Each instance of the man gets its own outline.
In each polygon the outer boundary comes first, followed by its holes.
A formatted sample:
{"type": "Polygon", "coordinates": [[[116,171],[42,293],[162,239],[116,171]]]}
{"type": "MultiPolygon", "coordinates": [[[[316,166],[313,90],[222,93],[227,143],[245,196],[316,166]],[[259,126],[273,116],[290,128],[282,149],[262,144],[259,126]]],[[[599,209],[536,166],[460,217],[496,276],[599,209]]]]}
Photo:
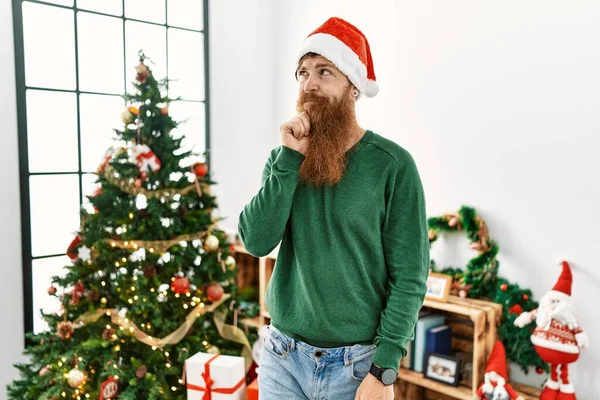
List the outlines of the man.
{"type": "Polygon", "coordinates": [[[262,187],[239,215],[239,234],[247,250],[257,256],[267,255],[281,242],[275,267],[267,289],[266,302],[271,318],[260,359],[259,390],[261,400],[288,399],[393,399],[393,385],[425,295],[429,261],[429,250],[424,195],[418,172],[411,155],[397,144],[359,126],[355,116],[355,102],[362,95],[373,98],[378,92],[368,41],[359,30],[342,19],[332,18],[308,36],[299,55],[296,76],[299,85],[298,114],[280,127],[282,145],[272,151],[262,176],[262,187]]]}

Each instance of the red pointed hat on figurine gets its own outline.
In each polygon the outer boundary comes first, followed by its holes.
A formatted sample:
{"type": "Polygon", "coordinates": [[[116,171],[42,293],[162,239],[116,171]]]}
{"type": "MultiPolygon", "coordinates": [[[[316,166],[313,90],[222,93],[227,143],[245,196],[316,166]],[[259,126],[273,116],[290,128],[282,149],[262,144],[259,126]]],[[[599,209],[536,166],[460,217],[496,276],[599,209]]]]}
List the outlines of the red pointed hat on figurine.
{"type": "Polygon", "coordinates": [[[374,97],[380,89],[376,80],[370,47],[366,37],[360,30],[348,22],[338,17],[332,17],[311,33],[305,39],[297,56],[297,63],[306,53],[316,53],[327,59],[346,75],[352,84],[363,94],[367,97],[374,97]]]}
{"type": "Polygon", "coordinates": [[[569,382],[568,364],[575,362],[579,358],[580,350],[589,346],[589,340],[587,335],[581,328],[576,318],[571,296],[573,279],[570,266],[568,262],[560,260],[562,271],[554,287],[541,298],[539,308],[531,311],[522,313],[514,322],[516,326],[523,327],[535,321],[535,325],[531,338],[533,345],[541,359],[550,364],[551,373],[540,396],[540,400],[576,400],[574,386],[569,382]],[[560,379],[557,371],[560,365],[560,379]]]}
{"type": "Polygon", "coordinates": [[[491,353],[485,370],[484,381],[473,398],[475,400],[523,400],[508,382],[508,373],[505,350],[504,346],[500,340],[497,340],[491,353]]]}

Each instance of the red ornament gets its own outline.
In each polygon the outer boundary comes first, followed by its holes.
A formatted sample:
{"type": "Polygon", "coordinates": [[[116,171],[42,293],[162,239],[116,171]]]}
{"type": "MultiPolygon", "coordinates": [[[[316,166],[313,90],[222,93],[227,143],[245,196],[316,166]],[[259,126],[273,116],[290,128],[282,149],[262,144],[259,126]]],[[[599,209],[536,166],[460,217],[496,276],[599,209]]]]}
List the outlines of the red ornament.
{"type": "Polygon", "coordinates": [[[522,297],[524,301],[525,299],[525,301],[529,300],[529,296],[526,294],[525,293],[522,297]]]}
{"type": "Polygon", "coordinates": [[[537,367],[536,370],[536,371],[538,374],[542,374],[544,371],[545,370],[541,367],[537,367]]]}
{"type": "Polygon", "coordinates": [[[220,284],[216,283],[214,283],[208,287],[206,291],[208,299],[213,302],[217,301],[221,298],[224,293],[224,290],[220,284]]]}
{"type": "Polygon", "coordinates": [[[78,258],[78,253],[76,249],[81,242],[81,239],[78,235],[71,243],[68,248],[66,254],[69,258],[73,260],[77,258],[78,258]]]}
{"type": "Polygon", "coordinates": [[[135,187],[137,188],[141,188],[142,184],[142,183],[141,179],[136,179],[135,182],[135,187]]]}
{"type": "Polygon", "coordinates": [[[118,380],[114,377],[110,377],[100,385],[100,400],[104,400],[113,399],[117,397],[119,388],[118,385],[118,380]]]}
{"type": "Polygon", "coordinates": [[[172,278],[171,288],[176,294],[180,294],[181,295],[186,293],[189,291],[190,283],[189,279],[187,277],[181,276],[177,276],[179,277],[172,278]]]}
{"type": "Polygon", "coordinates": [[[142,180],[146,180],[148,178],[148,174],[145,172],[140,172],[140,175],[139,175],[142,180]]]}
{"type": "Polygon", "coordinates": [[[168,115],[168,106],[166,106],[160,109],[160,114],[164,116],[168,115]]]}
{"type": "Polygon", "coordinates": [[[54,286],[50,286],[48,289],[48,293],[49,295],[53,295],[55,294],[57,290],[54,286]]]}
{"type": "Polygon", "coordinates": [[[79,302],[83,296],[84,294],[85,289],[83,283],[79,282],[74,285],[73,290],[69,293],[71,297],[71,299],[69,303],[74,306],[76,306],[79,302]]]}
{"type": "Polygon", "coordinates": [[[523,312],[523,310],[520,304],[515,304],[509,308],[509,313],[519,315],[523,312]]]}
{"type": "Polygon", "coordinates": [[[506,291],[508,288],[508,284],[504,283],[506,284],[502,284],[500,287],[502,291],[506,291]]]}
{"type": "Polygon", "coordinates": [[[206,164],[204,163],[196,163],[194,166],[194,173],[195,173],[197,177],[201,178],[205,176],[207,174],[208,170],[208,168],[206,164]]]}

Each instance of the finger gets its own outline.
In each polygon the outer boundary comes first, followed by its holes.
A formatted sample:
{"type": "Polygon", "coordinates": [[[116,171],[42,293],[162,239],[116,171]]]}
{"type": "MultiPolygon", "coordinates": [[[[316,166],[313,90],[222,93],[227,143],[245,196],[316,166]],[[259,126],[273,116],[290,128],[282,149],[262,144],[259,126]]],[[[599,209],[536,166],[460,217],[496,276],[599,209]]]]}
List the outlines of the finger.
{"type": "Polygon", "coordinates": [[[301,139],[303,134],[303,127],[301,123],[297,120],[293,122],[294,132],[294,137],[297,139],[301,139]]]}
{"type": "Polygon", "coordinates": [[[303,122],[306,128],[308,134],[309,132],[310,134],[310,119],[306,113],[301,113],[299,116],[303,122]]]}

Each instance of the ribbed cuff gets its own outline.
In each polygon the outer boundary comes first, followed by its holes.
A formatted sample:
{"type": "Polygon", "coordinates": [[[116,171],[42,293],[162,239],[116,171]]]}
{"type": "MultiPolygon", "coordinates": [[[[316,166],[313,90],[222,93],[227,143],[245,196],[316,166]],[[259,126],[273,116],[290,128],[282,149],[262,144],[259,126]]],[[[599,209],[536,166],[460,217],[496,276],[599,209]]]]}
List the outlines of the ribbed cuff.
{"type": "Polygon", "coordinates": [[[382,368],[391,368],[398,372],[399,365],[401,360],[406,354],[406,349],[396,346],[384,341],[380,341],[380,342],[377,346],[376,352],[372,362],[382,368]]]}
{"type": "Polygon", "coordinates": [[[280,169],[289,169],[297,171],[300,167],[305,157],[302,153],[285,146],[281,145],[281,149],[273,165],[278,167],[280,169]]]}

